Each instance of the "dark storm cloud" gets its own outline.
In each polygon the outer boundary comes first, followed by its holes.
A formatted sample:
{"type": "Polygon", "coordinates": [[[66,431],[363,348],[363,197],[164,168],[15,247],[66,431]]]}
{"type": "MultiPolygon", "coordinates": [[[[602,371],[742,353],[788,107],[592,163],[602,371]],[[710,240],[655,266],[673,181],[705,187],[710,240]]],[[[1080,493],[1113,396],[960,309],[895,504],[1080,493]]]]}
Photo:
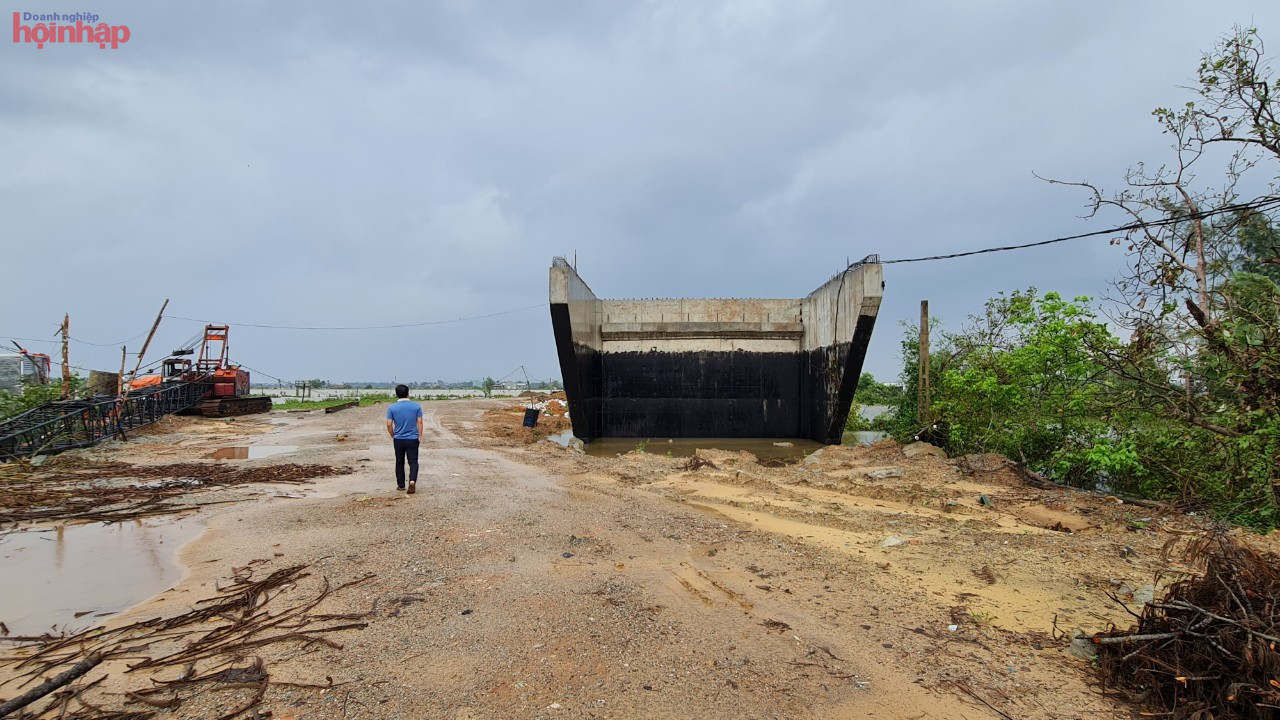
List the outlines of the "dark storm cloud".
{"type": "MultiPolygon", "coordinates": [[[[1037,181],[1031,173],[1116,184],[1126,165],[1167,157],[1150,108],[1182,102],[1200,53],[1236,23],[1255,23],[1267,38],[1280,33],[1280,11],[1247,3],[903,4],[760,2],[421,3],[114,2],[94,11],[132,28],[130,43],[117,50],[8,44],[0,50],[0,205],[6,236],[0,335],[48,337],[65,309],[83,339],[106,342],[139,334],[165,296],[174,315],[246,323],[346,326],[475,316],[544,302],[550,256],[577,253],[582,274],[602,296],[800,296],[862,255],[912,256],[1037,240],[1101,227],[1078,220],[1084,197],[1037,181]]],[[[454,378],[501,374],[523,363],[539,377],[558,375],[546,311],[539,309],[471,322],[400,331],[314,333],[241,327],[233,330],[233,353],[246,364],[289,378],[454,378]]],[[[922,297],[953,327],[995,292],[1028,286],[1099,295],[1122,261],[1103,241],[886,270],[887,295],[867,366],[878,375],[896,375],[897,321],[916,317],[922,297]]],[[[118,350],[82,345],[75,349],[84,365],[114,367],[118,350]]],[[[162,328],[162,349],[194,333],[199,324],[169,319],[162,328]]],[[[47,2],[7,6],[6,12],[55,8],[47,2]]]]}

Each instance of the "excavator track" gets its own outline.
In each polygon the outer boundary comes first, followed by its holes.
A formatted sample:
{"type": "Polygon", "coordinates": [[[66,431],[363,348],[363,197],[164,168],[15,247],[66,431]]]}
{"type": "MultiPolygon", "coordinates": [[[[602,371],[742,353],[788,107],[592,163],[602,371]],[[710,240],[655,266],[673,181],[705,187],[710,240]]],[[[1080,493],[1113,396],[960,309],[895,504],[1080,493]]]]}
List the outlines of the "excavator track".
{"type": "Polygon", "coordinates": [[[214,398],[206,400],[191,410],[205,417],[227,417],[268,412],[272,409],[272,398],[264,396],[247,396],[243,397],[214,398]]]}

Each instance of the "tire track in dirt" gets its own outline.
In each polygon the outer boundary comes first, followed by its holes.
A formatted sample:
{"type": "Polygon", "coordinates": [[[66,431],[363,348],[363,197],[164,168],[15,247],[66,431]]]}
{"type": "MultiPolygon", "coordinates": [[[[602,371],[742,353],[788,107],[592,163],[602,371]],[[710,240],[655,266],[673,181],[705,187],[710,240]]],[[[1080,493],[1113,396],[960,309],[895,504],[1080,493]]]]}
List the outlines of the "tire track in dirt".
{"type": "MultiPolygon", "coordinates": [[[[278,436],[314,438],[295,458],[313,462],[368,459],[351,477],[319,481],[315,489],[339,494],[331,500],[262,501],[211,512],[211,531],[182,553],[191,573],[169,599],[197,600],[230,566],[265,557],[264,572],[275,562],[310,562],[316,575],[340,581],[368,571],[375,574],[358,595],[334,598],[326,613],[372,612],[367,628],[333,636],[342,645],[266,657],[274,677],[297,682],[346,683],[328,692],[273,686],[267,701],[275,713],[324,720],[349,717],[511,718],[518,717],[880,718],[884,720],[996,717],[949,684],[959,679],[1016,717],[1110,717],[1114,708],[1094,696],[1057,647],[1036,648],[1030,635],[968,621],[955,633],[946,631],[957,596],[988,585],[967,573],[974,558],[1035,564],[1036,552],[1083,553],[1082,539],[1001,532],[967,532],[931,505],[908,513],[918,493],[908,482],[879,498],[841,499],[851,480],[811,473],[807,481],[832,486],[779,485],[772,469],[745,467],[708,485],[696,475],[672,482],[680,461],[670,458],[590,458],[547,447],[503,445],[483,433],[482,413],[507,401],[424,403],[423,467],[416,496],[391,490],[391,459],[378,406],[294,419],[278,436]],[[919,541],[894,549],[874,548],[888,532],[919,541]]],[[[1017,580],[1039,582],[1042,575],[1026,572],[1017,580]]]]}

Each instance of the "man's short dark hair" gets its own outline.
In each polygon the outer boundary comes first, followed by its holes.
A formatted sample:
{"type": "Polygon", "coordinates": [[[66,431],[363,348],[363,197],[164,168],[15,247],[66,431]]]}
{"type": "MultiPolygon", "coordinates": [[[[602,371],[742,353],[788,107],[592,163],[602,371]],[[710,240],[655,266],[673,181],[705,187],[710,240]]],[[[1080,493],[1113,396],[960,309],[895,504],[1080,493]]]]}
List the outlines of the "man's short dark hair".
{"type": "Polygon", "coordinates": [[[395,393],[397,398],[407,398],[409,395],[409,389],[407,385],[403,384],[400,384],[395,387],[395,393]]]}

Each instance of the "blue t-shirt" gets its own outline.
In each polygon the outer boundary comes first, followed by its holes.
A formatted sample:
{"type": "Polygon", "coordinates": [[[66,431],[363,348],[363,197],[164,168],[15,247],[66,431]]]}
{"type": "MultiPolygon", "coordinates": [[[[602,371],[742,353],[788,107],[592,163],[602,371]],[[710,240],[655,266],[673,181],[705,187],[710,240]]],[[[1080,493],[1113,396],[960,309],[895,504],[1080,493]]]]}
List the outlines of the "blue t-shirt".
{"type": "Polygon", "coordinates": [[[393,440],[418,440],[417,419],[423,416],[421,405],[406,399],[402,399],[390,404],[387,409],[386,418],[394,422],[394,429],[393,440]]]}

